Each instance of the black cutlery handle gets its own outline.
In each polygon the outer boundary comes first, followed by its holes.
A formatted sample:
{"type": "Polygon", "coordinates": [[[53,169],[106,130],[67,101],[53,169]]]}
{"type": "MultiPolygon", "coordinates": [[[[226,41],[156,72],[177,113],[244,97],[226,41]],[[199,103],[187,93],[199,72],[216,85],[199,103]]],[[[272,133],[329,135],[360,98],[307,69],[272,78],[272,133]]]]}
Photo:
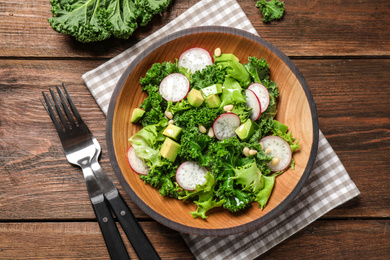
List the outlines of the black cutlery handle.
{"type": "Polygon", "coordinates": [[[109,195],[110,196],[106,196],[115,214],[134,249],[136,253],[141,260],[149,260],[160,259],[156,251],[141,227],[133,214],[118,191],[116,189],[114,193],[109,195]]]}
{"type": "Polygon", "coordinates": [[[117,227],[110,210],[102,194],[102,198],[97,201],[92,200],[92,204],[99,224],[101,230],[110,256],[112,260],[126,260],[130,258],[117,227]]]}

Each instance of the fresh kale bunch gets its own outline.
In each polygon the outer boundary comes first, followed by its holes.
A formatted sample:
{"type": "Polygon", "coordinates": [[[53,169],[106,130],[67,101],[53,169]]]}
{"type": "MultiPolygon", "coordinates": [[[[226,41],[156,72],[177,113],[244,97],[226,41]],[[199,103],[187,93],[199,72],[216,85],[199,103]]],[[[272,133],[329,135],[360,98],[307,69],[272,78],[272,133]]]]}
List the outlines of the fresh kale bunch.
{"type": "Polygon", "coordinates": [[[266,23],[275,20],[281,19],[284,13],[285,8],[284,7],[284,2],[282,2],[278,0],[269,0],[271,1],[263,0],[258,0],[255,6],[259,8],[261,12],[263,17],[262,21],[266,23]]]}
{"type": "Polygon", "coordinates": [[[118,38],[128,39],[139,25],[144,26],[150,21],[155,14],[165,11],[172,0],[51,0],[51,11],[53,16],[47,20],[55,31],[73,36],[80,42],[92,42],[101,41],[114,36],[118,38]]]}

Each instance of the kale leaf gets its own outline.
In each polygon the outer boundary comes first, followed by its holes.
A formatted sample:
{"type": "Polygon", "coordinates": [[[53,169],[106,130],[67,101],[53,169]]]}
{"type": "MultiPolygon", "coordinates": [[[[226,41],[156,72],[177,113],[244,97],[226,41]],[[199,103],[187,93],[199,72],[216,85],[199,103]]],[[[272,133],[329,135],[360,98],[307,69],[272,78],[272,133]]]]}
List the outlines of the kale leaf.
{"type": "Polygon", "coordinates": [[[147,24],[155,14],[165,11],[172,0],[50,0],[52,16],[47,20],[55,31],[73,36],[80,42],[92,42],[101,41],[110,38],[112,35],[118,38],[128,39],[133,33],[139,25],[143,26],[147,24]]]}
{"type": "Polygon", "coordinates": [[[281,19],[284,13],[285,8],[284,7],[284,2],[282,2],[278,0],[269,0],[271,1],[263,0],[258,0],[255,6],[259,8],[261,12],[263,17],[262,21],[266,23],[275,20],[281,19]]]}
{"type": "Polygon", "coordinates": [[[146,72],[145,77],[140,79],[140,83],[143,87],[150,84],[153,85],[159,86],[159,85],[164,78],[170,74],[179,72],[179,69],[176,63],[166,62],[162,62],[164,63],[154,63],[150,69],[146,72]]]}
{"type": "Polygon", "coordinates": [[[210,86],[214,84],[223,84],[226,74],[226,69],[223,68],[214,64],[213,65],[209,65],[205,68],[192,74],[191,79],[192,83],[192,87],[199,90],[206,87],[210,86]]]}

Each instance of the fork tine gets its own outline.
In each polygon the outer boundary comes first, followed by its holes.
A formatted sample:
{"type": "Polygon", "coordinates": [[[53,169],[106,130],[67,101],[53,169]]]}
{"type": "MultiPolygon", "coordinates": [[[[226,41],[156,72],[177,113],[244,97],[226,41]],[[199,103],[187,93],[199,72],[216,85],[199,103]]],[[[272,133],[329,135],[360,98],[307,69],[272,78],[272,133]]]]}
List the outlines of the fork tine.
{"type": "Polygon", "coordinates": [[[44,98],[45,102],[41,99],[40,100],[45,109],[49,115],[58,133],[62,132],[62,128],[61,125],[57,119],[56,115],[55,117],[55,112],[53,111],[51,101],[49,96],[42,91],[42,94],[44,98]]]}
{"type": "Polygon", "coordinates": [[[83,123],[83,121],[76,107],[73,102],[73,101],[70,96],[64,83],[62,83],[63,88],[64,88],[67,99],[72,110],[74,115],[75,115],[76,119],[79,124],[83,123]]]}
{"type": "Polygon", "coordinates": [[[64,110],[67,117],[72,127],[75,127],[76,125],[75,121],[70,110],[69,109],[70,106],[64,93],[60,87],[58,86],[56,86],[56,88],[60,98],[63,110],[64,110]]]}
{"type": "Polygon", "coordinates": [[[54,106],[57,113],[62,123],[66,129],[70,129],[70,127],[61,109],[62,105],[61,105],[58,97],[52,89],[49,89],[51,95],[54,102],[54,106]]]}

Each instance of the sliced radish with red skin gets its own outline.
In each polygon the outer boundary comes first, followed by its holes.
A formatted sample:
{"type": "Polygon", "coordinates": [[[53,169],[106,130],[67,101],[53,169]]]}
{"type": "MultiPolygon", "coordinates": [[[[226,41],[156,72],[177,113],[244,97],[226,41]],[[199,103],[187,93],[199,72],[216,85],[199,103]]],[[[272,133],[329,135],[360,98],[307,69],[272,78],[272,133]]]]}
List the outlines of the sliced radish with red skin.
{"type": "Polygon", "coordinates": [[[269,92],[267,88],[263,85],[259,83],[253,83],[247,88],[253,91],[255,93],[259,100],[261,105],[261,113],[263,113],[268,108],[270,100],[269,92]]]}
{"type": "Polygon", "coordinates": [[[179,58],[178,62],[178,66],[181,67],[187,68],[192,73],[203,69],[208,65],[212,65],[213,63],[213,58],[211,54],[208,50],[202,48],[196,47],[195,48],[191,48],[183,52],[179,58]]]}
{"type": "Polygon", "coordinates": [[[285,169],[289,166],[292,159],[292,154],[290,146],[287,141],[286,141],[282,138],[278,136],[267,136],[258,141],[263,144],[263,148],[267,155],[272,156],[274,161],[271,161],[268,165],[272,171],[277,172],[277,171],[281,171],[285,169]]]}
{"type": "Polygon", "coordinates": [[[134,149],[131,145],[127,152],[127,156],[130,167],[138,174],[143,175],[148,175],[149,169],[150,168],[146,165],[144,163],[136,154],[134,149]]]}
{"type": "Polygon", "coordinates": [[[180,187],[186,190],[192,191],[195,190],[196,186],[205,183],[206,179],[205,177],[207,173],[207,169],[205,167],[199,166],[196,162],[188,161],[183,163],[178,167],[178,168],[176,172],[176,181],[180,187]]]}
{"type": "Polygon", "coordinates": [[[180,73],[172,73],[164,78],[161,82],[159,88],[159,92],[165,100],[170,101],[176,102],[180,101],[185,98],[190,89],[190,83],[187,77],[184,75],[180,73]]]}
{"type": "Polygon", "coordinates": [[[248,108],[252,108],[252,113],[251,111],[250,119],[254,121],[258,120],[261,114],[261,105],[259,100],[257,96],[252,90],[248,89],[247,88],[245,92],[246,98],[246,103],[248,108]]]}
{"type": "Polygon", "coordinates": [[[235,130],[240,126],[241,122],[239,116],[234,113],[229,112],[219,115],[213,124],[213,128],[214,134],[217,139],[221,140],[235,136],[236,136],[235,130]]]}

